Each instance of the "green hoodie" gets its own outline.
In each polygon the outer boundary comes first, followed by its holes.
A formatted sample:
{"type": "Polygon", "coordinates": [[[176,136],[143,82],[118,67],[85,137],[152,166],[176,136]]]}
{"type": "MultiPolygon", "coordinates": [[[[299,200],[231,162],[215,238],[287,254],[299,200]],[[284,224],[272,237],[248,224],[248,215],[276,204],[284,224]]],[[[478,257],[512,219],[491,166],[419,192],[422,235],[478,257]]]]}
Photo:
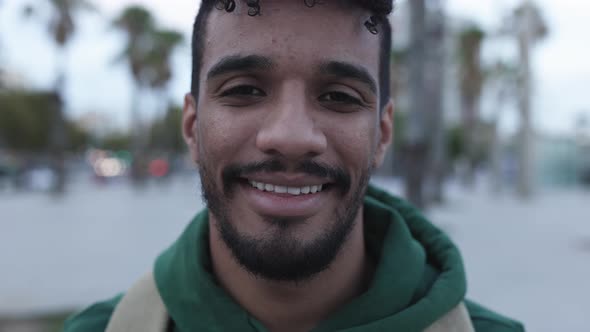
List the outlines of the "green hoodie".
{"type": "MultiPolygon", "coordinates": [[[[474,303],[465,300],[466,280],[460,253],[447,236],[431,224],[416,210],[405,202],[370,185],[364,203],[364,228],[368,252],[378,264],[371,286],[365,293],[345,305],[316,327],[312,332],[335,331],[359,332],[364,331],[396,331],[405,332],[422,331],[464,300],[476,332],[508,332],[525,331],[521,324],[492,312],[474,303]]],[[[178,240],[157,259],[154,269],[154,275],[159,292],[175,325],[175,331],[266,331],[264,327],[235,302],[218,284],[212,272],[208,244],[208,215],[205,210],[193,220],[178,240]]],[[[70,332],[93,332],[104,331],[115,306],[121,300],[121,295],[108,301],[96,304],[67,320],[63,331],[70,332]]]]}

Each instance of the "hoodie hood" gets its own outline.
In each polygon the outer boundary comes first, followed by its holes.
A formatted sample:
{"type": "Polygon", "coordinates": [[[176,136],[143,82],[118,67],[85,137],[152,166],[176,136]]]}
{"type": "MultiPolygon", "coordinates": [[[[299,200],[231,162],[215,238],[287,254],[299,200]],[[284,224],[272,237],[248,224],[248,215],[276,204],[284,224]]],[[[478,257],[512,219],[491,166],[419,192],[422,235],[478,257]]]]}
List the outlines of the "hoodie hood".
{"type": "MultiPolygon", "coordinates": [[[[465,274],[459,251],[445,234],[430,223],[413,207],[401,200],[373,186],[369,186],[364,203],[364,229],[368,253],[376,263],[376,271],[369,288],[366,292],[344,306],[315,328],[313,332],[328,331],[422,331],[455,307],[464,299],[466,288],[465,274]]],[[[193,220],[178,240],[157,259],[154,270],[157,287],[171,317],[180,331],[265,331],[264,327],[239,306],[231,298],[217,283],[213,274],[209,254],[208,225],[208,215],[205,210],[193,220]]]]}

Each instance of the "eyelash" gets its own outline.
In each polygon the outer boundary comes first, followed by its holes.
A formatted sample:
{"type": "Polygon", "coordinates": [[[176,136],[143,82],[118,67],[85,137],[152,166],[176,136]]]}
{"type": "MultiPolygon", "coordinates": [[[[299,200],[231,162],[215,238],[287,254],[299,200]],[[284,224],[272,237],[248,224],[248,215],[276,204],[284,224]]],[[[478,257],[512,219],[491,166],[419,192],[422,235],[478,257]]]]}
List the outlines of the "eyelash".
{"type": "MultiPolygon", "coordinates": [[[[265,92],[260,89],[250,85],[237,85],[239,86],[232,87],[224,91],[220,95],[220,97],[263,97],[267,96],[265,92]],[[258,93],[251,93],[255,91],[258,93]]],[[[349,104],[362,106],[363,102],[358,98],[354,97],[347,93],[339,91],[331,91],[323,94],[319,97],[320,101],[327,102],[342,104],[349,104]],[[327,96],[332,96],[332,100],[321,100],[327,96]],[[341,100],[334,100],[339,98],[341,100]]]]}
{"type": "Polygon", "coordinates": [[[257,97],[262,96],[266,96],[266,95],[262,90],[250,85],[240,85],[238,86],[232,87],[224,91],[220,94],[220,97],[239,96],[253,96],[257,97]],[[251,92],[255,90],[261,93],[257,94],[251,93],[248,92],[251,92]]]}
{"type": "Polygon", "coordinates": [[[344,92],[338,91],[333,91],[326,93],[319,97],[321,98],[324,96],[332,95],[333,98],[335,94],[337,96],[338,96],[342,98],[343,96],[344,101],[340,100],[341,101],[329,100],[328,102],[342,103],[359,105],[363,105],[362,101],[358,98],[356,98],[344,92]]]}

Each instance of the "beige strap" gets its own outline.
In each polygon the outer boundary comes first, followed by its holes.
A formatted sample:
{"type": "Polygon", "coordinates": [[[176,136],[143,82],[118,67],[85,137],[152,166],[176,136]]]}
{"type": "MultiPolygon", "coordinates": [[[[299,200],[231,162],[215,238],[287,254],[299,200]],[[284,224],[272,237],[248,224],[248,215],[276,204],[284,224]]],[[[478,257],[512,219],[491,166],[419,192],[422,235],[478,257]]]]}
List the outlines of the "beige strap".
{"type": "Polygon", "coordinates": [[[154,278],[151,272],[140,279],[126,294],[117,305],[105,331],[108,332],[165,332],[167,327],[168,319],[168,314],[157,289],[154,278]]]}
{"type": "MultiPolygon", "coordinates": [[[[168,314],[157,289],[154,278],[151,272],[139,280],[126,294],[117,305],[105,332],[165,332],[167,327],[168,319],[168,314]]],[[[475,332],[470,317],[464,304],[460,303],[459,305],[428,327],[424,332],[475,332]]]]}
{"type": "Polygon", "coordinates": [[[460,304],[440,319],[435,322],[423,332],[474,332],[474,328],[471,322],[470,317],[464,304],[460,302],[460,304]]]}

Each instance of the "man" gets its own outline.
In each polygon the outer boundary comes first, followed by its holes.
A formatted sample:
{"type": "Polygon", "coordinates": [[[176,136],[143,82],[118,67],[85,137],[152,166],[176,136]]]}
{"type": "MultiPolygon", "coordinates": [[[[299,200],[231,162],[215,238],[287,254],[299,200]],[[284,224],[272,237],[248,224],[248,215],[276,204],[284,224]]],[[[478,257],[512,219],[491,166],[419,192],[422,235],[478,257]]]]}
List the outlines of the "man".
{"type": "Polygon", "coordinates": [[[156,260],[154,270],[124,295],[91,307],[67,321],[65,331],[296,331],[524,331],[521,325],[465,300],[466,283],[460,255],[449,239],[406,203],[367,184],[371,173],[382,161],[391,141],[393,110],[388,91],[391,30],[387,17],[392,9],[392,1],[344,0],[203,1],[194,27],[192,92],[186,96],[182,128],[189,150],[199,169],[207,209],[196,217],[177,241],[156,260]]]}

